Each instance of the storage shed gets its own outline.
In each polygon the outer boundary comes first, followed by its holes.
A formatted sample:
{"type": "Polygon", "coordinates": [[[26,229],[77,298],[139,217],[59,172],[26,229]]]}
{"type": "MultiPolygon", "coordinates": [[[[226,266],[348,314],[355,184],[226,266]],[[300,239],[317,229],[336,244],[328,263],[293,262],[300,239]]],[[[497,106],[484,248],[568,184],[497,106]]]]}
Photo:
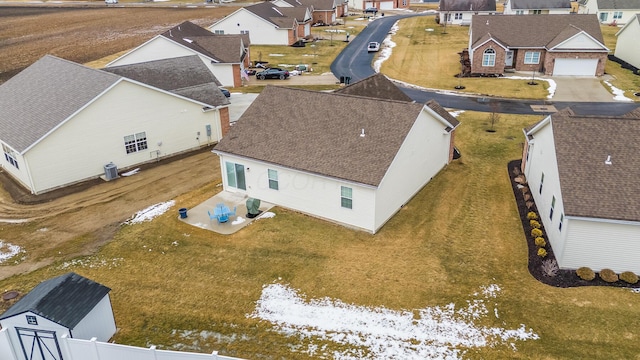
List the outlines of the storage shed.
{"type": "Polygon", "coordinates": [[[10,329],[10,334],[15,353],[24,356],[25,360],[40,359],[40,354],[50,354],[44,359],[62,359],[58,340],[66,333],[68,337],[89,340],[94,337],[99,341],[107,341],[117,332],[109,295],[109,288],[72,272],[51,279],[47,280],[38,285],[0,316],[0,327],[10,329]]]}

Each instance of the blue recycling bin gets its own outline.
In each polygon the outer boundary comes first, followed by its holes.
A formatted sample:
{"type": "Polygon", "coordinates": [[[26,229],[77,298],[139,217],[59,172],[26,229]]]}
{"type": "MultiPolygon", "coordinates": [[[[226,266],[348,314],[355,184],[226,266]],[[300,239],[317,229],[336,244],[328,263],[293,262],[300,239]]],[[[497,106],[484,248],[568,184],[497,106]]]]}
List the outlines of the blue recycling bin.
{"type": "Polygon", "coordinates": [[[180,218],[182,219],[187,218],[187,208],[180,208],[179,210],[180,218]]]}

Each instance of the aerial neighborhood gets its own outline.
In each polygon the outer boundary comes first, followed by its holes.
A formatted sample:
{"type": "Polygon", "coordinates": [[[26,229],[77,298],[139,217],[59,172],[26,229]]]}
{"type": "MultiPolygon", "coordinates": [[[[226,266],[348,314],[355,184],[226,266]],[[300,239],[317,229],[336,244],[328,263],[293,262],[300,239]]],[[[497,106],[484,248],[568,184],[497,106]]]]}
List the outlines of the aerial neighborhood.
{"type": "MultiPolygon", "coordinates": [[[[632,358],[636,353],[640,265],[640,85],[640,0],[441,0],[434,4],[403,0],[275,0],[246,3],[235,1],[169,5],[111,1],[82,11],[113,15],[120,9],[141,15],[151,7],[158,22],[135,47],[81,64],[51,49],[0,83],[0,284],[0,360],[212,359],[284,358],[388,359],[563,358],[632,358]],[[160,15],[175,11],[193,14],[160,27],[160,15]]],[[[54,16],[80,10],[74,4],[54,16]]]]}

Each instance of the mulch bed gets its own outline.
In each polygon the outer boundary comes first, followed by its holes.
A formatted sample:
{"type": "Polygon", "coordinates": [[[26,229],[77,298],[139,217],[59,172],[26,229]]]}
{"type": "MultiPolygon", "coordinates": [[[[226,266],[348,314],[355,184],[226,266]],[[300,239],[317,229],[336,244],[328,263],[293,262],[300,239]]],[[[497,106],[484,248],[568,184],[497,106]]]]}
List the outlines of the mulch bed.
{"type": "MultiPolygon", "coordinates": [[[[525,193],[519,188],[516,179],[520,174],[521,160],[514,160],[508,163],[508,170],[516,202],[521,220],[525,240],[526,238],[528,249],[528,269],[530,273],[534,278],[543,283],[551,286],[563,288],[586,286],[603,286],[633,288],[640,288],[640,282],[634,284],[630,284],[620,280],[610,283],[603,280],[598,276],[593,280],[587,281],[580,279],[577,275],[575,270],[562,269],[558,269],[556,276],[550,276],[545,273],[543,269],[543,261],[550,260],[555,260],[553,250],[548,242],[546,248],[547,256],[543,258],[537,255],[538,249],[531,234],[532,227],[527,216],[528,212],[533,211],[539,214],[532,197],[525,201],[525,193]],[[529,209],[527,206],[527,202],[533,203],[529,209]]],[[[546,234],[543,224],[541,230],[546,234]]]]}

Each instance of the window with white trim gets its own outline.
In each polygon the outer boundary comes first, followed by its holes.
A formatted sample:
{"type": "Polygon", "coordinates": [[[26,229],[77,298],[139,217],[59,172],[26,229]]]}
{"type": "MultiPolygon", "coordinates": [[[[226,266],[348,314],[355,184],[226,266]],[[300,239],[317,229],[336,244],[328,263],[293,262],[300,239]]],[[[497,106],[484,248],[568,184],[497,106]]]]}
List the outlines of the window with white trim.
{"type": "Polygon", "coordinates": [[[523,15],[524,13],[524,11],[522,10],[516,10],[516,15],[523,15]]]}
{"type": "Polygon", "coordinates": [[[544,171],[541,176],[540,184],[539,189],[539,193],[541,194],[543,188],[544,178],[544,171]]]}
{"type": "Polygon", "coordinates": [[[531,13],[534,14],[542,14],[542,10],[538,9],[534,10],[532,10],[531,13]]]}
{"type": "Polygon", "coordinates": [[[614,12],[613,14],[613,18],[614,20],[619,19],[623,18],[622,17],[622,14],[624,13],[620,12],[614,12]]]}
{"type": "Polygon", "coordinates": [[[561,213],[559,225],[559,230],[561,233],[562,229],[564,217],[564,214],[561,213]]]}
{"type": "Polygon", "coordinates": [[[17,156],[15,152],[10,148],[4,144],[2,144],[3,151],[5,156],[5,160],[15,167],[15,168],[19,169],[19,165],[17,160],[17,156]]]}
{"type": "Polygon", "coordinates": [[[216,34],[222,35],[224,34],[224,30],[214,30],[213,33],[216,34]]]}
{"type": "Polygon", "coordinates": [[[552,201],[550,211],[550,218],[552,221],[553,217],[554,211],[556,199],[554,195],[552,198],[552,201]]]}
{"type": "Polygon", "coordinates": [[[488,67],[492,67],[495,66],[496,53],[494,49],[489,48],[484,51],[483,56],[482,66],[488,67]]]}
{"type": "Polygon", "coordinates": [[[527,64],[539,64],[540,58],[540,52],[538,51],[527,51],[526,53],[525,51],[524,63],[527,64]]]}
{"type": "Polygon", "coordinates": [[[345,208],[352,209],[352,200],[353,202],[352,195],[352,188],[341,186],[341,207],[345,208]]]}
{"type": "Polygon", "coordinates": [[[455,13],[454,15],[454,19],[457,20],[462,20],[463,16],[463,14],[461,13],[455,13]]]}
{"type": "Polygon", "coordinates": [[[268,174],[269,188],[275,190],[279,190],[278,175],[277,170],[268,169],[268,174]]]}
{"type": "Polygon", "coordinates": [[[240,30],[240,34],[249,35],[249,30],[240,30]]]}
{"type": "Polygon", "coordinates": [[[601,22],[603,22],[607,21],[608,17],[608,12],[602,12],[599,14],[599,18],[601,22]]]}
{"type": "Polygon", "coordinates": [[[132,135],[128,135],[124,137],[125,149],[127,154],[133,153],[135,152],[144,150],[148,148],[147,141],[146,132],[141,132],[132,135]]]}

